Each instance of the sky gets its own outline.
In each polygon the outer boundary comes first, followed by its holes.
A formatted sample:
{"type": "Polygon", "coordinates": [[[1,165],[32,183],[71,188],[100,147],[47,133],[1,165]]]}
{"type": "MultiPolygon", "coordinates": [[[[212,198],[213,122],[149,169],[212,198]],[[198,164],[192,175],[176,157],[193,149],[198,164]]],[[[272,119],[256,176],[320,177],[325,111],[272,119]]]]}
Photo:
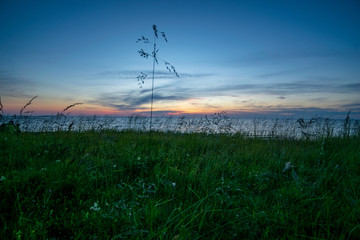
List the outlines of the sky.
{"type": "Polygon", "coordinates": [[[34,96],[39,96],[26,108],[36,115],[56,114],[73,103],[84,103],[70,109],[72,114],[129,116],[133,114],[148,115],[150,107],[153,62],[151,56],[147,59],[141,57],[138,52],[141,48],[150,54],[153,49],[152,43],[136,42],[143,36],[154,42],[153,24],[157,25],[159,32],[165,32],[168,43],[160,36],[156,40],[159,62],[155,66],[154,113],[161,115],[207,114],[222,112],[242,117],[304,117],[319,116],[344,119],[347,112],[351,110],[353,118],[360,118],[360,1],[303,0],[211,1],[198,0],[164,1],[110,0],[106,1],[54,0],[50,1],[0,0],[0,95],[4,114],[19,114],[20,109],[34,96]],[[179,77],[166,70],[165,60],[175,67],[179,77]],[[147,75],[143,85],[139,87],[137,77],[141,72],[147,75]]]}

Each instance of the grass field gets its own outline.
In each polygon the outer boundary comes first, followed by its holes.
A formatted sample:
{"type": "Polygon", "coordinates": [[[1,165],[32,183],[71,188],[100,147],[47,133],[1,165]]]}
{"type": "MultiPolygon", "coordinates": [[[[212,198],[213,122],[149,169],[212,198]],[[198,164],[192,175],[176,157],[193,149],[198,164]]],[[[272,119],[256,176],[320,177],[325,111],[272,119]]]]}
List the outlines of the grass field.
{"type": "Polygon", "coordinates": [[[315,140],[267,139],[245,137],[240,134],[195,134],[125,131],[119,132],[106,130],[102,131],[38,133],[0,133],[0,203],[1,239],[296,239],[360,239],[360,137],[322,138],[315,140]]]}

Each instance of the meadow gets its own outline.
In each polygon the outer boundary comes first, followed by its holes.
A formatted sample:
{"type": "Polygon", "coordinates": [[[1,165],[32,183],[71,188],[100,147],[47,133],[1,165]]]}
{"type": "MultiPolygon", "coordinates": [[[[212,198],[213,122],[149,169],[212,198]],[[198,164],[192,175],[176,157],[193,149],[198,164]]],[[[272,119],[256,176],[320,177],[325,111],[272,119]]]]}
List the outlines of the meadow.
{"type": "Polygon", "coordinates": [[[298,139],[274,136],[265,138],[250,137],[240,133],[198,133],[125,130],[96,129],[83,131],[27,132],[5,131],[0,132],[0,205],[1,239],[241,239],[360,239],[360,135],[329,137],[324,134],[316,138],[305,137],[298,139]]]}

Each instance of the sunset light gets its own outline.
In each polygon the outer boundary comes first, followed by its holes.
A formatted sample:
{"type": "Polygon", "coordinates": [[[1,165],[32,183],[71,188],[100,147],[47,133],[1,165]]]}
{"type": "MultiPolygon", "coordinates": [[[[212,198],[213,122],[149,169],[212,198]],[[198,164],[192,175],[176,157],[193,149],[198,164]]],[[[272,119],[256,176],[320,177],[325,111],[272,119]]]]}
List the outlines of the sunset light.
{"type": "Polygon", "coordinates": [[[154,114],[163,116],[169,114],[199,114],[225,111],[229,113],[251,116],[269,114],[273,117],[287,115],[305,116],[318,114],[342,119],[350,109],[353,117],[360,117],[359,95],[360,91],[360,33],[359,4],[355,1],[338,2],[268,1],[216,1],[206,2],[194,1],[162,2],[155,4],[145,1],[36,1],[30,2],[4,1],[0,9],[0,24],[2,31],[0,38],[0,94],[5,114],[16,114],[23,105],[34,96],[39,96],[33,103],[30,108],[34,115],[55,114],[76,101],[84,104],[71,110],[74,115],[115,115],[148,114],[150,110],[152,61],[139,57],[138,49],[151,52],[151,45],[135,43],[142,35],[152,39],[152,25],[156,23],[160,30],[165,32],[168,42],[159,38],[157,43],[158,55],[175,66],[180,78],[170,74],[161,60],[155,67],[154,114]],[[136,78],[142,72],[148,75],[140,89],[136,78]]]}
{"type": "Polygon", "coordinates": [[[183,240],[222,239],[226,240],[325,239],[360,239],[360,0],[0,0],[0,239],[155,240],[183,240]]]}

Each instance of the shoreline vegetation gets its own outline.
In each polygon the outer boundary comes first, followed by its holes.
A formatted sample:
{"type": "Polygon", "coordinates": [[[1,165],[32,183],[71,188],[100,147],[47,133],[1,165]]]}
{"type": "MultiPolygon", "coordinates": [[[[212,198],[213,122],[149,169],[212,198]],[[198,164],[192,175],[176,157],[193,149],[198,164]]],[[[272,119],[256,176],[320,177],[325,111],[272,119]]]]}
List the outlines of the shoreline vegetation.
{"type": "Polygon", "coordinates": [[[262,117],[244,120],[233,116],[229,117],[225,111],[208,115],[198,116],[188,116],[184,115],[175,117],[171,116],[162,117],[144,116],[137,114],[129,116],[116,117],[112,116],[71,116],[70,108],[71,109],[84,103],[75,103],[68,106],[61,111],[54,115],[38,116],[32,116],[34,112],[30,110],[24,111],[38,96],[35,96],[26,103],[21,109],[18,115],[5,115],[3,106],[0,99],[0,132],[4,131],[8,128],[15,128],[16,131],[39,132],[76,131],[74,132],[111,130],[116,131],[132,130],[139,131],[154,131],[184,133],[228,134],[240,134],[247,137],[301,139],[319,139],[319,138],[360,136],[360,119],[355,120],[350,117],[351,111],[348,112],[344,120],[326,118],[321,116],[316,115],[308,119],[304,118],[293,119],[289,118],[266,118],[262,117]],[[117,121],[121,118],[121,122],[117,121]]]}
{"type": "MultiPolygon", "coordinates": [[[[222,239],[360,239],[360,135],[355,121],[350,120],[350,112],[342,123],[342,133],[336,137],[326,128],[320,128],[313,136],[308,127],[326,119],[314,118],[309,120],[299,119],[296,123],[298,128],[304,132],[299,138],[275,135],[268,137],[247,135],[241,132],[226,132],[229,126],[225,115],[217,114],[204,120],[204,126],[211,124],[224,127],[224,131],[203,132],[145,131],[131,129],[118,131],[104,127],[75,131],[67,120],[65,127],[49,132],[36,132],[22,131],[17,118],[11,123],[4,121],[0,133],[0,191],[2,195],[0,206],[1,239],[222,239]]],[[[53,118],[67,119],[66,109],[53,118]]],[[[196,122],[184,119],[184,123],[190,126],[196,122]]]]}
{"type": "MultiPolygon", "coordinates": [[[[266,118],[243,119],[227,115],[225,111],[214,114],[194,117],[192,116],[177,116],[153,117],[152,131],[184,133],[227,134],[231,135],[236,134],[240,134],[246,137],[271,138],[304,139],[315,139],[333,137],[339,137],[360,136],[360,120],[350,119],[350,111],[344,120],[327,118],[316,116],[309,119],[274,118],[276,119],[266,118]]],[[[147,132],[149,129],[150,118],[145,116],[136,115],[116,117],[110,116],[72,116],[67,114],[59,113],[55,115],[43,116],[24,115],[0,116],[0,132],[8,128],[15,128],[19,131],[26,132],[46,132],[69,131],[79,132],[90,131],[102,131],[106,130],[119,131],[130,130],[147,132]]]]}

